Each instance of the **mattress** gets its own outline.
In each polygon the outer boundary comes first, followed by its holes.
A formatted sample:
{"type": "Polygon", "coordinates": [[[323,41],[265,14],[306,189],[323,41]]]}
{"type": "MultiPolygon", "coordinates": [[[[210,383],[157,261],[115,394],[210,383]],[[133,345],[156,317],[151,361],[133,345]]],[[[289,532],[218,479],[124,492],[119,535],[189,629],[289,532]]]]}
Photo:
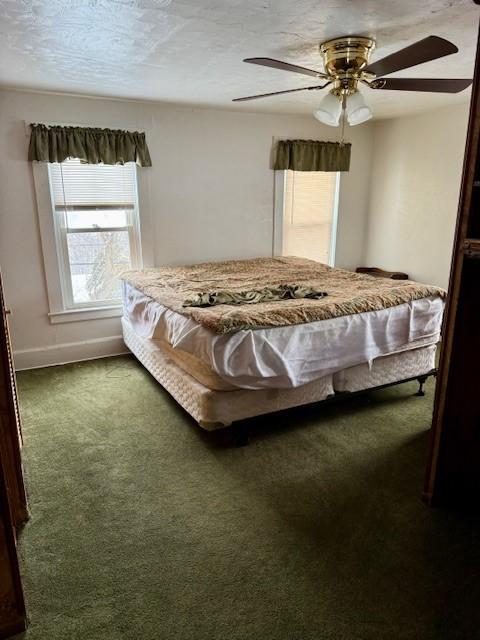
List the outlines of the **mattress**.
{"type": "Polygon", "coordinates": [[[167,308],[123,281],[123,298],[124,318],[140,338],[166,343],[174,350],[180,367],[185,369],[180,360],[190,359],[190,363],[216,376],[216,388],[224,388],[259,389],[293,389],[351,367],[367,363],[367,368],[377,358],[435,344],[439,342],[444,303],[439,297],[421,299],[386,309],[291,326],[239,331],[232,334],[223,335],[215,334],[192,319],[167,308]]]}
{"type": "Polygon", "coordinates": [[[162,340],[152,340],[146,339],[146,347],[155,350],[160,350],[172,360],[179,367],[205,386],[213,390],[222,391],[232,390],[237,388],[222,379],[204,362],[195,356],[187,352],[180,349],[176,349],[166,342],[162,340]]]}
{"type": "Polygon", "coordinates": [[[236,421],[297,406],[324,400],[333,394],[332,376],[325,376],[297,389],[263,389],[255,390],[233,389],[228,391],[210,389],[180,367],[163,347],[161,342],[139,336],[128,321],[122,317],[124,342],[144,366],[153,376],[188,413],[206,430],[213,430],[227,426],[236,421]]]}

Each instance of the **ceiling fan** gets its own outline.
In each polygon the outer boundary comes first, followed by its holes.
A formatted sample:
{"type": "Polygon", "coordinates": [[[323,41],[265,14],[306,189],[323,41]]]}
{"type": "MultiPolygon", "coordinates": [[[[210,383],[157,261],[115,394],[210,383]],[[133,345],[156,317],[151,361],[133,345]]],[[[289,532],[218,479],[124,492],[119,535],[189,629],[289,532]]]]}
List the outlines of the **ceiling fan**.
{"type": "Polygon", "coordinates": [[[346,36],[321,43],[319,47],[325,70],[321,72],[270,58],[247,58],[243,62],[294,72],[324,80],[323,84],[233,99],[237,102],[302,91],[316,91],[332,85],[330,91],[322,100],[314,115],[320,122],[332,126],[338,126],[343,112],[351,126],[360,124],[371,118],[372,114],[357,86],[361,83],[375,90],[420,91],[424,92],[457,93],[465,89],[473,82],[469,79],[396,78],[387,78],[383,76],[458,52],[458,48],[447,40],[437,36],[429,36],[386,57],[370,64],[369,59],[377,43],[372,38],[357,36],[346,36]]]}

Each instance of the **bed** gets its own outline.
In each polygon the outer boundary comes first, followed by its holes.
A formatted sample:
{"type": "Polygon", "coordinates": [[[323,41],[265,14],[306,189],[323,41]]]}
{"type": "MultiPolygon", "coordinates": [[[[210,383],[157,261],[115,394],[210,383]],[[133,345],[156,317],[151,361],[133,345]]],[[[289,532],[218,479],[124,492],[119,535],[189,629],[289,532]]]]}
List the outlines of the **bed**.
{"type": "Polygon", "coordinates": [[[442,289],[409,281],[394,281],[332,268],[313,261],[295,257],[276,257],[130,271],[122,274],[123,308],[122,327],[125,344],[152,375],[205,430],[222,428],[251,417],[414,379],[422,383],[435,372],[435,354],[440,335],[445,295],[442,289]],[[301,298],[262,301],[251,304],[216,304],[204,307],[185,304],[204,293],[220,290],[230,292],[258,291],[288,283],[321,293],[319,299],[301,298]]]}

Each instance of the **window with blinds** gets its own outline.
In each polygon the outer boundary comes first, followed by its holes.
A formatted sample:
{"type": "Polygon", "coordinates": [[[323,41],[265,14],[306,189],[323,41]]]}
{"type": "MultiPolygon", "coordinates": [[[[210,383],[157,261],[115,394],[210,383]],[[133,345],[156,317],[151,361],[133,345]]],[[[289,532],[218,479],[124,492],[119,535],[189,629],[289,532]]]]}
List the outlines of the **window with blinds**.
{"type": "Polygon", "coordinates": [[[283,218],[283,255],[291,255],[308,258],[328,264],[333,265],[335,246],[338,173],[332,172],[311,172],[285,171],[285,182],[283,218]]]}
{"type": "Polygon", "coordinates": [[[123,165],[99,165],[83,164],[78,160],[69,160],[62,163],[49,164],[49,175],[58,258],[60,267],[64,305],[66,309],[116,304],[121,299],[121,285],[117,275],[123,269],[140,266],[140,251],[136,168],[134,162],[123,165]]]}

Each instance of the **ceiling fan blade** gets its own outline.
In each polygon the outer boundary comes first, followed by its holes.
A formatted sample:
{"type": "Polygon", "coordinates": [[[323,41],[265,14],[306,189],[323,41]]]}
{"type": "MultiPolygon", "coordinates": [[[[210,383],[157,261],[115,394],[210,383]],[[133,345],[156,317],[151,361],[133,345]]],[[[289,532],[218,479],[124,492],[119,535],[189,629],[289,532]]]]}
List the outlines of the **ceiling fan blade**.
{"type": "Polygon", "coordinates": [[[377,77],[387,75],[397,71],[412,67],[422,63],[434,60],[458,52],[458,48],[452,43],[438,36],[429,36],[401,50],[375,62],[367,66],[363,71],[374,73],[377,77]]]}
{"type": "Polygon", "coordinates": [[[263,94],[238,98],[231,100],[234,102],[246,101],[261,98],[294,92],[303,91],[320,90],[332,83],[328,82],[323,85],[299,88],[263,94]]]}
{"type": "Polygon", "coordinates": [[[326,74],[300,66],[284,62],[270,58],[259,57],[255,58],[244,59],[244,62],[288,71],[294,72],[319,78],[329,78],[326,74]]]}
{"type": "Polygon", "coordinates": [[[429,78],[425,79],[415,78],[380,78],[373,81],[369,86],[374,89],[427,92],[454,93],[458,93],[462,91],[472,84],[472,79],[435,79],[429,78]]]}

